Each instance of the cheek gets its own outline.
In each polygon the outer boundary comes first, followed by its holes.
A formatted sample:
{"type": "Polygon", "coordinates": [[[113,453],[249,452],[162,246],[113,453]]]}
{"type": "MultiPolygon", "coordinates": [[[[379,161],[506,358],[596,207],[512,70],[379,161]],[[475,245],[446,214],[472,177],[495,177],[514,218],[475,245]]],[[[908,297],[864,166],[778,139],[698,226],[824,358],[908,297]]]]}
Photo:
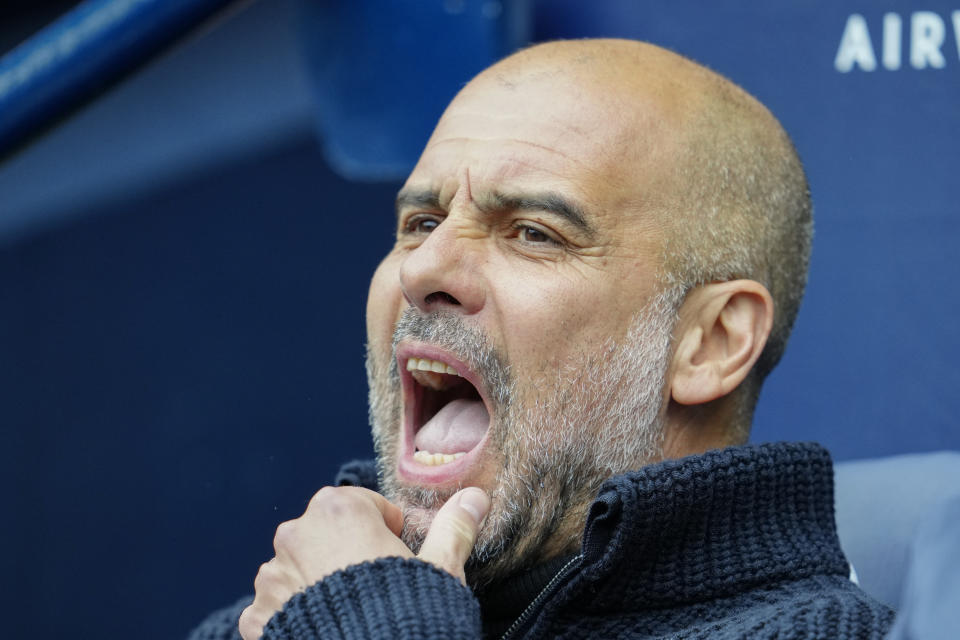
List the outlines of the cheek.
{"type": "Polygon", "coordinates": [[[399,279],[399,264],[395,257],[389,256],[380,263],[374,274],[369,288],[366,311],[366,320],[368,341],[372,347],[377,348],[384,344],[390,345],[392,338],[394,324],[400,313],[403,299],[399,279]]]}
{"type": "Polygon", "coordinates": [[[605,296],[596,286],[564,286],[564,282],[526,280],[524,284],[511,291],[507,299],[501,302],[502,325],[505,329],[505,338],[509,351],[516,355],[518,365],[523,362],[523,368],[529,367],[533,369],[554,368],[569,356],[572,350],[582,349],[594,336],[602,334],[601,327],[615,321],[601,303],[605,296]]]}
{"type": "Polygon", "coordinates": [[[549,278],[517,278],[511,291],[502,290],[498,301],[501,314],[500,323],[505,332],[504,336],[513,364],[535,376],[569,365],[577,369],[586,354],[596,352],[609,339],[622,340],[635,314],[645,301],[645,292],[640,285],[624,277],[585,277],[580,273],[567,277],[556,274],[549,278]]]}

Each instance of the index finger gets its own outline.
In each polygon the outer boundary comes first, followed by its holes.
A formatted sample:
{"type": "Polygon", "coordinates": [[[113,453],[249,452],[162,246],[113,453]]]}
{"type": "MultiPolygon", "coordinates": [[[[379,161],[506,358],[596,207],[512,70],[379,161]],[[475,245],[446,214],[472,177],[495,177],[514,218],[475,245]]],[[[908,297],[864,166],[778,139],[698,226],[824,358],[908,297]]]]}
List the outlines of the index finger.
{"type": "Polygon", "coordinates": [[[380,512],[383,518],[384,522],[394,535],[399,537],[402,530],[404,522],[402,510],[396,505],[392,503],[382,495],[372,490],[361,487],[343,487],[343,489],[349,489],[353,491],[359,492],[367,499],[371,501],[380,512]]]}

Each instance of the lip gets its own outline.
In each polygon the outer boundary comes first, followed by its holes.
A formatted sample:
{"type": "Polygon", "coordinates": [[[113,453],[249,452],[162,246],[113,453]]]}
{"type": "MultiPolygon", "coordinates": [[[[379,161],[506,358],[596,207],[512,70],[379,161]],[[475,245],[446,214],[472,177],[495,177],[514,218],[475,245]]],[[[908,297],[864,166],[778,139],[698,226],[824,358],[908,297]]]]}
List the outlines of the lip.
{"type": "Polygon", "coordinates": [[[412,484],[437,486],[456,484],[464,478],[481,457],[489,438],[490,428],[477,445],[465,455],[450,463],[436,466],[420,464],[414,460],[414,423],[418,417],[415,413],[420,405],[419,399],[424,389],[414,381],[411,372],[406,369],[407,359],[414,357],[442,361],[454,367],[461,376],[476,388],[492,422],[494,415],[487,391],[478,376],[464,362],[445,350],[425,343],[401,342],[396,349],[397,364],[401,377],[404,407],[403,432],[401,440],[397,469],[399,478],[412,484]]]}

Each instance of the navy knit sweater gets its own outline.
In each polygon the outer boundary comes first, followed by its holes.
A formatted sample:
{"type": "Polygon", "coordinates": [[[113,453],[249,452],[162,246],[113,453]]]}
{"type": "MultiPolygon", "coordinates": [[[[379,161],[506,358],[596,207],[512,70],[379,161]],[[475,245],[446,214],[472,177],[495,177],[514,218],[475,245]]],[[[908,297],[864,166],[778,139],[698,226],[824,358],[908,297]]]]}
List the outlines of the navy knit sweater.
{"type": "MultiPolygon", "coordinates": [[[[533,571],[539,595],[516,603],[517,616],[505,633],[512,638],[780,638],[881,639],[892,622],[893,611],[875,601],[848,580],[849,567],[839,546],[834,523],[832,466],[826,450],[814,444],[775,444],[731,448],[658,464],[607,480],[589,512],[581,554],[554,563],[550,571],[533,571]]],[[[265,628],[265,638],[482,638],[481,602],[452,576],[418,560],[387,558],[353,566],[327,577],[290,600],[265,628]]],[[[237,618],[249,599],[213,615],[190,635],[193,640],[238,639],[237,618]]],[[[357,467],[340,478],[352,484],[370,484],[370,468],[357,467]]],[[[496,592],[485,598],[484,613],[493,610],[496,592]]],[[[529,575],[513,582],[530,583],[529,575]]]]}

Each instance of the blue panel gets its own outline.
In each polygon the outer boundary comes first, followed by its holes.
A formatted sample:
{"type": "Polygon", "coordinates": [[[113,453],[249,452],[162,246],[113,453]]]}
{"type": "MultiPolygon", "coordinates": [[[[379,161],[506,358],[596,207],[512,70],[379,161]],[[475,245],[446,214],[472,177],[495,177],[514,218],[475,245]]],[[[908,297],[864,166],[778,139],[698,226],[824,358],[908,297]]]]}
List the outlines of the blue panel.
{"type": "Polygon", "coordinates": [[[363,362],[365,283],[391,242],[392,201],[398,185],[354,185],[341,180],[326,167],[317,146],[308,142],[265,156],[253,157],[163,192],[121,202],[72,227],[44,234],[0,251],[0,391],[4,445],[0,449],[0,500],[5,508],[0,534],[0,569],[12,586],[4,591],[7,619],[3,636],[11,638],[180,638],[208,612],[250,592],[258,564],[269,558],[276,524],[301,514],[311,494],[332,480],[343,459],[371,456],[363,362]],[[359,224],[349,211],[382,212],[383,225],[359,224]]]}
{"type": "Polygon", "coordinates": [[[496,60],[528,41],[528,0],[491,1],[487,0],[337,0],[330,2],[303,0],[301,30],[305,53],[315,84],[318,123],[329,162],[345,176],[363,179],[402,178],[410,171],[445,106],[468,79],[496,60]]]}

